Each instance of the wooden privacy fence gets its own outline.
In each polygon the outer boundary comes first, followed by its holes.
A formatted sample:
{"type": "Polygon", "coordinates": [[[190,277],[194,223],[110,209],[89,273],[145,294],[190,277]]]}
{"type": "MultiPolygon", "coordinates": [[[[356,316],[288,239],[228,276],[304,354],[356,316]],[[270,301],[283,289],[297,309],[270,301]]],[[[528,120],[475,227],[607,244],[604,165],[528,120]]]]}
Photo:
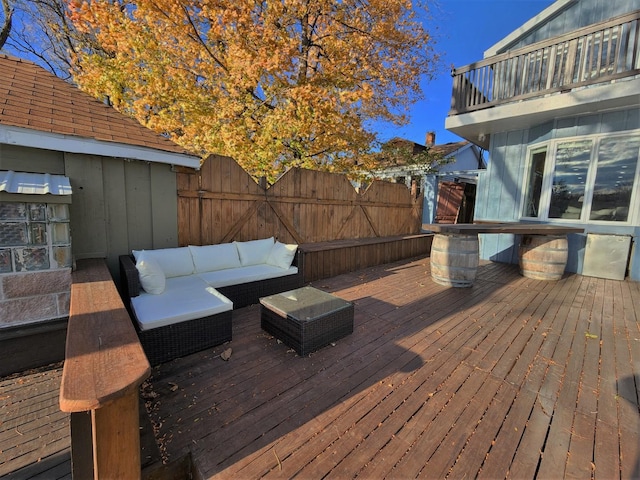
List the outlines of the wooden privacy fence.
{"type": "Polygon", "coordinates": [[[301,169],[291,169],[267,190],[259,185],[231,158],[211,155],[204,163],[200,171],[182,170],[178,172],[178,232],[180,245],[202,245],[251,240],[273,236],[285,243],[305,244],[337,240],[370,238],[417,234],[421,231],[422,199],[413,199],[406,185],[375,181],[361,194],[356,191],[345,175],[301,169]]]}

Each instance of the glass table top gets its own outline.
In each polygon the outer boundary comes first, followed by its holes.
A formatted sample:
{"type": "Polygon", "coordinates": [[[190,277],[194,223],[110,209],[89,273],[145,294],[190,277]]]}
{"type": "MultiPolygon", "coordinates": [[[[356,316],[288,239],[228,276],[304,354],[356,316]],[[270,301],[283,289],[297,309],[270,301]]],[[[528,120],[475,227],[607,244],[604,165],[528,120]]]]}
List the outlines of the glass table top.
{"type": "Polygon", "coordinates": [[[324,316],[351,306],[351,303],[335,296],[312,287],[304,287],[297,289],[265,297],[260,299],[260,303],[274,312],[284,317],[289,317],[299,321],[309,321],[319,317],[324,316]]]}

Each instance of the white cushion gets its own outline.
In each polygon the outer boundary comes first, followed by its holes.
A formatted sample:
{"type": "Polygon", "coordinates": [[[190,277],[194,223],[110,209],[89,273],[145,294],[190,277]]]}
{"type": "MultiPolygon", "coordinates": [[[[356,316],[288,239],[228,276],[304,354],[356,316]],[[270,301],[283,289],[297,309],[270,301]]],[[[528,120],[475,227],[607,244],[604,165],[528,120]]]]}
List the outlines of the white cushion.
{"type": "Polygon", "coordinates": [[[280,268],[287,269],[291,266],[298,246],[295,244],[284,244],[276,240],[270,252],[266,262],[268,265],[272,265],[280,268]]]}
{"type": "Polygon", "coordinates": [[[215,288],[262,280],[296,274],[298,271],[297,267],[292,267],[284,269],[270,265],[265,264],[261,265],[255,265],[198,274],[199,277],[215,288]]]}
{"type": "Polygon", "coordinates": [[[226,311],[232,310],[233,306],[232,302],[206,283],[196,275],[167,278],[165,291],[159,295],[153,295],[142,292],[139,296],[131,298],[131,302],[140,330],[148,330],[180,322],[209,316],[226,311]]]}
{"type": "Polygon", "coordinates": [[[189,275],[194,273],[194,265],[191,253],[188,247],[180,247],[176,248],[171,248],[151,250],[132,251],[137,263],[140,254],[144,252],[159,264],[166,278],[189,275]]]}
{"type": "Polygon", "coordinates": [[[199,273],[239,267],[241,266],[240,260],[236,246],[232,243],[202,246],[189,246],[193,259],[195,269],[195,273],[199,273]]]}
{"type": "Polygon", "coordinates": [[[165,290],[166,280],[164,273],[158,263],[145,252],[143,251],[138,257],[136,264],[136,268],[138,271],[140,283],[143,289],[147,292],[155,295],[160,294],[165,290]]]}
{"type": "Polygon", "coordinates": [[[236,245],[242,266],[266,264],[267,259],[274,244],[274,238],[272,237],[266,239],[241,242],[232,242],[236,245]]]}

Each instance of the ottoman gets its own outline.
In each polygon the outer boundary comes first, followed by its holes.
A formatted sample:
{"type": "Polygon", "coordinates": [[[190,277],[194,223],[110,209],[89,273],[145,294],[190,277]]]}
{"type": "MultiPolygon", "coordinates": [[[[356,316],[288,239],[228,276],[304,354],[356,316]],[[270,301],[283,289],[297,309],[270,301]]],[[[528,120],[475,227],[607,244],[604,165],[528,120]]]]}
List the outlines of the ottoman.
{"type": "Polygon", "coordinates": [[[261,298],[261,328],[292,348],[301,356],[306,355],[352,333],[353,329],[354,304],[312,287],[305,287],[261,298]]]}

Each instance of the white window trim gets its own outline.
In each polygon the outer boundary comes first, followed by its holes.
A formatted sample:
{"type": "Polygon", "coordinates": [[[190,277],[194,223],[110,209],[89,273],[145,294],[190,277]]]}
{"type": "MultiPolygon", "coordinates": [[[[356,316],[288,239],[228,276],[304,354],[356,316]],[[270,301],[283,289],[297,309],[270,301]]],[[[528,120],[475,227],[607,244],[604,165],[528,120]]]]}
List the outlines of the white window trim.
{"type": "Polygon", "coordinates": [[[526,151],[526,163],[525,172],[521,184],[519,215],[520,219],[526,221],[542,221],[550,223],[560,223],[587,224],[614,226],[630,226],[640,224],[640,203],[637,199],[640,186],[640,153],[636,168],[627,222],[599,220],[589,220],[589,215],[591,211],[595,178],[597,173],[597,162],[593,160],[599,150],[601,140],[640,134],[640,129],[611,133],[604,133],[557,138],[529,145],[526,151]],[[589,166],[586,179],[584,197],[585,201],[579,219],[549,218],[549,209],[553,179],[553,174],[555,167],[557,144],[581,140],[591,140],[592,142],[589,166]],[[526,190],[532,167],[531,156],[534,151],[538,151],[546,148],[547,155],[545,161],[544,174],[540,199],[541,211],[539,217],[531,217],[525,216],[526,190]]]}

